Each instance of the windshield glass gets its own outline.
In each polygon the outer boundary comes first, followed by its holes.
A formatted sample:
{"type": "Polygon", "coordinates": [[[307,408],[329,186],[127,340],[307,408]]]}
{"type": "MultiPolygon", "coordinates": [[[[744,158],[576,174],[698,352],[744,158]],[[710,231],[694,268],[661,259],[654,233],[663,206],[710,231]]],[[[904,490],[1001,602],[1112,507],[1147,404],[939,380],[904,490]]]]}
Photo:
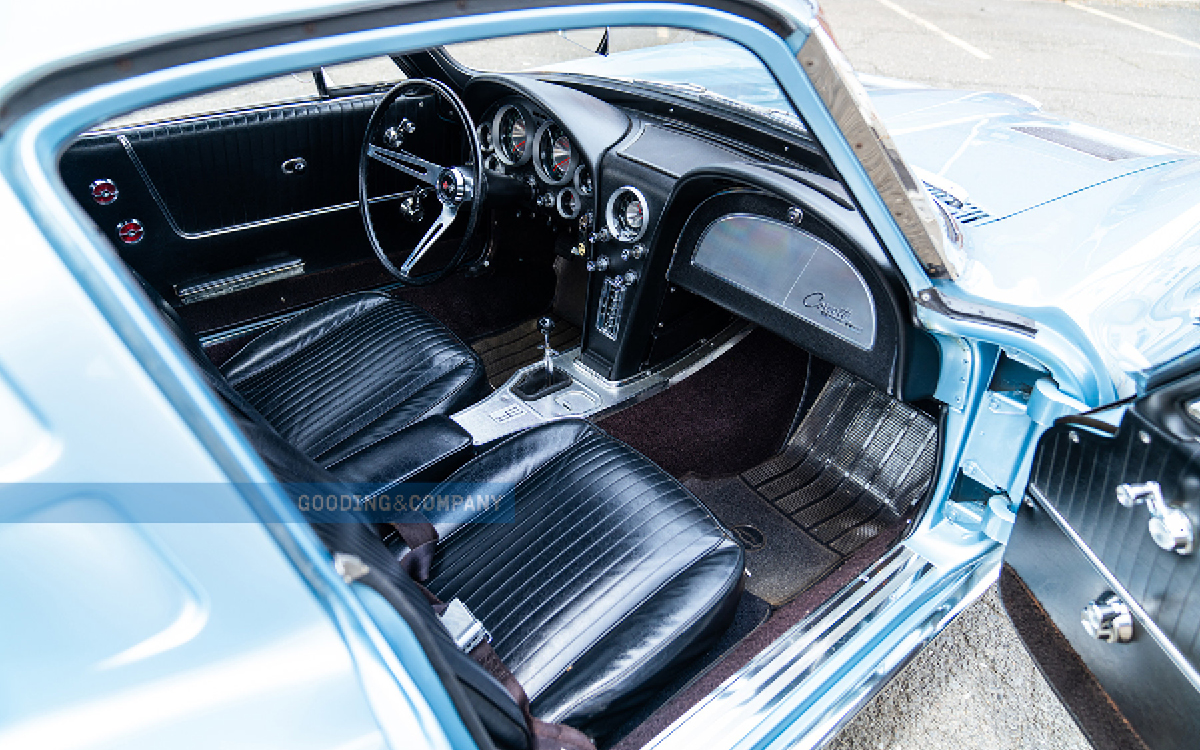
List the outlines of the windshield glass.
{"type": "Polygon", "coordinates": [[[803,126],[771,74],[757,57],[738,44],[709,34],[667,27],[608,27],[523,35],[446,46],[445,52],[463,66],[476,71],[509,73],[516,72],[571,73],[638,83],[671,90],[675,94],[728,107],[749,109],[779,124],[802,130],[803,126]]]}

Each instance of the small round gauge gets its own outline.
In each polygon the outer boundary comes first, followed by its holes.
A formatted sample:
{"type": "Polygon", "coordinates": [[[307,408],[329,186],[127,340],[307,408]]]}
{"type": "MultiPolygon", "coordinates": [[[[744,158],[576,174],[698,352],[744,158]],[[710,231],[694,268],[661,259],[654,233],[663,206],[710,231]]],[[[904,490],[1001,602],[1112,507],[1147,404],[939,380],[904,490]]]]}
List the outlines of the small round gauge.
{"type": "Polygon", "coordinates": [[[568,137],[561,127],[549,119],[538,129],[535,141],[534,167],[540,177],[548,184],[556,186],[570,183],[576,163],[576,154],[568,137]]]}
{"type": "Polygon", "coordinates": [[[582,201],[576,190],[571,187],[565,187],[560,190],[556,196],[555,203],[559,215],[568,220],[576,218],[580,213],[582,206],[582,201]]]}
{"type": "Polygon", "coordinates": [[[645,231],[648,211],[648,204],[643,194],[636,187],[626,186],[614,191],[607,204],[606,218],[610,234],[619,242],[634,242],[640,239],[645,231]]]}
{"type": "Polygon", "coordinates": [[[482,152],[486,154],[492,152],[493,148],[492,131],[492,123],[485,121],[479,125],[477,130],[482,152]]]}
{"type": "Polygon", "coordinates": [[[508,166],[521,166],[529,160],[532,150],[532,140],[530,133],[532,118],[525,109],[509,103],[501,107],[496,113],[492,127],[492,143],[499,158],[508,166]]]}
{"type": "Polygon", "coordinates": [[[575,187],[579,194],[583,196],[590,196],[593,192],[593,182],[590,168],[585,164],[581,164],[575,173],[574,180],[575,187]]]}

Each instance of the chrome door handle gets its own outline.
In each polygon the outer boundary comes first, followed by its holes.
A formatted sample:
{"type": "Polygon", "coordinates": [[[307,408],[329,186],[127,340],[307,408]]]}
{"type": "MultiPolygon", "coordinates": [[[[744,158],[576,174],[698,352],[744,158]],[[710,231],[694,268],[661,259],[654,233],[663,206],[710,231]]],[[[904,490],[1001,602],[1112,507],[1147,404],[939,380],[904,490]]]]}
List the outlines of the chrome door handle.
{"type": "Polygon", "coordinates": [[[1129,607],[1115,593],[1107,592],[1086,605],[1081,612],[1081,624],[1091,637],[1111,643],[1126,643],[1133,639],[1134,626],[1132,614],[1129,607]]]}
{"type": "Polygon", "coordinates": [[[1194,526],[1189,516],[1181,509],[1168,505],[1157,482],[1151,481],[1139,484],[1121,484],[1116,489],[1117,498],[1121,505],[1131,508],[1145,502],[1150,512],[1149,531],[1155,543],[1161,548],[1182,555],[1190,555],[1194,549],[1194,526]]]}
{"type": "Polygon", "coordinates": [[[281,165],[281,171],[286,175],[292,175],[299,174],[305,171],[307,167],[307,161],[302,157],[296,157],[285,160],[281,165]]]}

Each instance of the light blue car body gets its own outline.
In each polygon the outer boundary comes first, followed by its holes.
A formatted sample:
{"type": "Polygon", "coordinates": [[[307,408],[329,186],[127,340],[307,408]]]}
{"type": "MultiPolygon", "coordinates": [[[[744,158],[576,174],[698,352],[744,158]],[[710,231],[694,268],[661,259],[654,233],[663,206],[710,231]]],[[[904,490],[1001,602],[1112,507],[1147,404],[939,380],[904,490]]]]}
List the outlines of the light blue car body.
{"type": "MultiPolygon", "coordinates": [[[[475,38],[567,28],[631,25],[677,26],[711,32],[737,42],[762,61],[699,71],[638,52],[606,59],[608,75],[625,60],[631,68],[738,98],[750,90],[755,104],[798,112],[840,171],[913,291],[933,286],[1029,314],[1043,326],[1036,338],[922,311],[922,322],[939,337],[944,365],[938,396],[952,405],[944,436],[944,465],[955,466],[995,449],[973,438],[993,363],[1002,347],[1043,365],[1057,384],[1056,403],[1097,406],[1130,389],[1101,348],[1069,298],[1091,268],[1071,260],[1106,250],[1118,257],[1150,226],[1169,226],[1197,205],[1196,157],[1169,148],[1117,164],[1063,152],[1063,146],[1000,137],[1012,123],[1043,118],[1032,106],[1009,97],[926,90],[872,89],[872,98],[911,163],[961,188],[990,218],[965,228],[967,259],[982,269],[958,282],[930,281],[795,57],[816,10],[803,2],[785,8],[801,30],[784,39],[752,21],[701,6],[625,3],[508,11],[484,18],[467,15],[297,42],[169,68],[66,96],[25,114],[0,136],[0,219],[8,230],[0,254],[0,542],[0,748],[14,749],[274,747],[351,750],[385,747],[470,748],[473,743],[407,625],[375,593],[337,577],[326,554],[112,254],[68,196],[55,170],[56,156],[73,135],[113,115],[171,97],[333,62],[475,38]],[[204,484],[215,523],[148,522],[146,499],[182,483],[204,484]],[[21,483],[40,483],[51,489],[32,498],[21,483]]],[[[964,561],[996,556],[998,541],[986,535],[943,532],[951,472],[944,472],[921,527],[931,532],[921,553],[952,568],[964,561]]],[[[1008,432],[1010,485],[1016,491],[1040,422],[1025,420],[1008,432]]],[[[0,96],[45,72],[34,69],[0,82],[0,96]]],[[[1165,264],[1185,250],[1190,235],[1180,231],[1163,255],[1165,264]]],[[[770,747],[788,734],[782,730],[763,733],[752,746],[770,747]]],[[[789,726],[799,716],[779,714],[777,726],[789,726]]]]}

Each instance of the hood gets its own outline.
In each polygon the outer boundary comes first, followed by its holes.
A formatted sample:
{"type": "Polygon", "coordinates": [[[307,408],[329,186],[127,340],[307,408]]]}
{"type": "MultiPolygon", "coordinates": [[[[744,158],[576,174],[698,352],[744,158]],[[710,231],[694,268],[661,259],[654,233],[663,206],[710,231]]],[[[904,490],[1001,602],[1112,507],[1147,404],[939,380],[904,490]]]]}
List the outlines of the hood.
{"type": "Polygon", "coordinates": [[[1155,143],[1112,133],[1045,115],[1032,102],[1009,95],[929,89],[906,90],[872,89],[870,98],[902,153],[934,189],[959,194],[954,197],[969,201],[978,214],[966,224],[1003,219],[1042,204],[1119,177],[1176,160],[1188,152],[1155,143]]]}
{"type": "Polygon", "coordinates": [[[1038,317],[1039,307],[1061,310],[1077,324],[1103,360],[1119,395],[1132,395],[1145,372],[1200,345],[1200,156],[1187,151],[1051,117],[1024,99],[1003,95],[948,90],[874,90],[871,97],[901,150],[940,201],[963,223],[965,262],[956,285],[967,294],[1038,317]]]}

